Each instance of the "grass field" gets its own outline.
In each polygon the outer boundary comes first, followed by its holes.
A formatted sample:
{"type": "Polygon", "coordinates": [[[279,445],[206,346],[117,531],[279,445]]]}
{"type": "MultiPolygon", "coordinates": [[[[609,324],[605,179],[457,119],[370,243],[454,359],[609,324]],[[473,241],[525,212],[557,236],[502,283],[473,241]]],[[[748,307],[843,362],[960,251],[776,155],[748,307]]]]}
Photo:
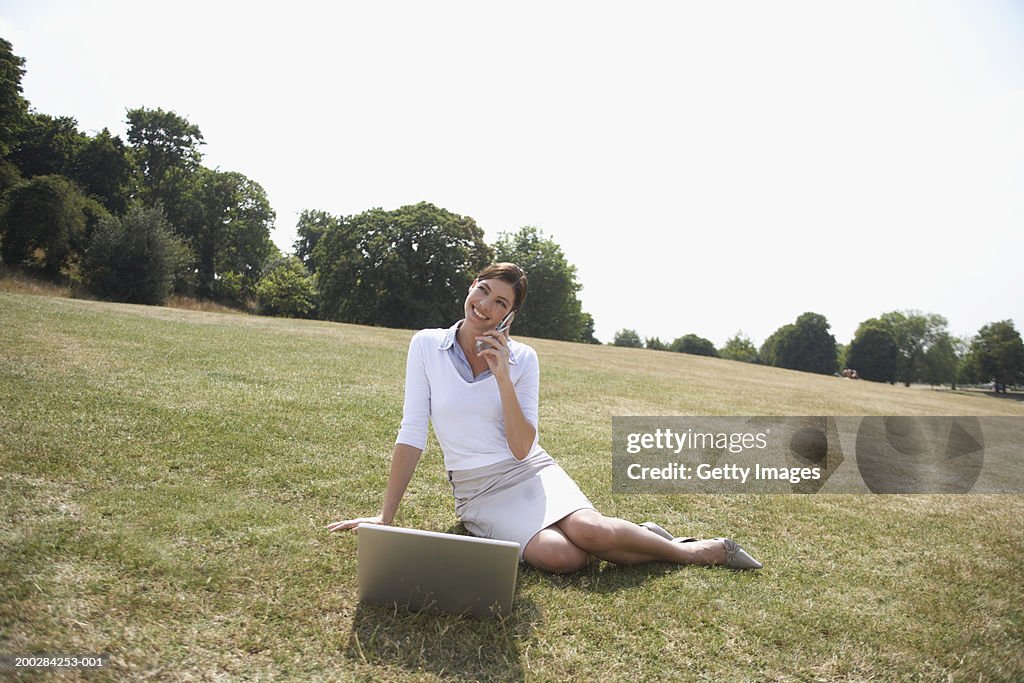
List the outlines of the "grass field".
{"type": "MultiPolygon", "coordinates": [[[[624,569],[599,562],[570,577],[521,569],[514,612],[501,622],[359,606],[356,597],[355,536],[325,533],[327,522],[379,509],[401,408],[405,351],[412,332],[201,311],[129,306],[0,291],[0,654],[111,654],[111,668],[102,672],[22,673],[24,679],[155,680],[561,680],[1008,681],[1024,679],[1023,498],[1019,496],[649,496],[610,495],[612,415],[1024,415],[1024,403],[988,395],[871,384],[670,353],[532,340],[542,361],[541,440],[602,511],[638,521],[653,519],[680,534],[733,536],[766,564],[760,573],[656,564],[624,569]]],[[[432,438],[395,523],[445,532],[457,524],[436,441],[432,438]]]]}

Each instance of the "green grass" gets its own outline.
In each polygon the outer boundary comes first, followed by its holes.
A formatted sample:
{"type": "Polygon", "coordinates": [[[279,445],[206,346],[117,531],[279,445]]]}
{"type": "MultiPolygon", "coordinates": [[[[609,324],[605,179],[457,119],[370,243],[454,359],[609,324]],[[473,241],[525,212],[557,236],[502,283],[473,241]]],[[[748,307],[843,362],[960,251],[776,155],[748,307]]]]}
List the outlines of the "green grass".
{"type": "MultiPolygon", "coordinates": [[[[71,675],[94,680],[152,679],[478,680],[954,680],[1020,680],[1024,675],[1024,609],[1021,602],[1024,499],[1019,496],[611,496],[610,449],[612,415],[868,415],[1024,415],[1024,403],[981,394],[878,385],[669,353],[534,340],[542,366],[541,441],[605,513],[640,521],[654,519],[680,534],[734,536],[766,564],[756,573],[655,564],[628,569],[600,563],[572,576],[553,576],[526,568],[520,572],[514,612],[500,622],[361,606],[356,601],[355,536],[327,534],[325,523],[378,510],[400,414],[408,331],[95,302],[0,292],[0,653],[110,653],[111,670],[71,675]]],[[[456,524],[438,446],[432,438],[395,523],[445,532],[456,524]]]]}

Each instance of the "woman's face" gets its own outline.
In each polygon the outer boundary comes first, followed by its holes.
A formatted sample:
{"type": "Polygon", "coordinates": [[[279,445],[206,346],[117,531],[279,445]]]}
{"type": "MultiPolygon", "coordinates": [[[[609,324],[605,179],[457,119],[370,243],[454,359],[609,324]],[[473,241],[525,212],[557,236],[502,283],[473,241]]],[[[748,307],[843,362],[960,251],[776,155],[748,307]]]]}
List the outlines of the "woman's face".
{"type": "Polygon", "coordinates": [[[465,315],[466,323],[477,329],[488,330],[495,328],[498,324],[512,309],[515,298],[515,290],[511,284],[499,279],[475,280],[465,301],[465,315]]]}

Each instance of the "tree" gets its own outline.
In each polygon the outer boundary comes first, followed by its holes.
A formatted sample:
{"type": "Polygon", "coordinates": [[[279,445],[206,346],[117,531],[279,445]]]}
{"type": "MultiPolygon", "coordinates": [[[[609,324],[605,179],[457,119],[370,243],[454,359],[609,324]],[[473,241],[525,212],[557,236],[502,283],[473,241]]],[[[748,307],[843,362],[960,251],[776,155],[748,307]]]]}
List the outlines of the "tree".
{"type": "MultiPolygon", "coordinates": [[[[0,202],[3,202],[3,196],[9,189],[22,182],[23,178],[15,165],[6,160],[0,159],[0,202]]],[[[2,226],[0,226],[0,233],[2,233],[2,226]]]]}
{"type": "Polygon", "coordinates": [[[734,337],[730,338],[719,352],[720,357],[731,360],[753,363],[757,363],[758,357],[757,349],[749,337],[738,331],[734,337]]]}
{"type": "Polygon", "coordinates": [[[843,369],[844,368],[850,368],[847,363],[849,350],[849,345],[837,343],[836,350],[837,364],[837,368],[843,369]]]}
{"type": "Polygon", "coordinates": [[[947,320],[943,316],[935,314],[924,314],[919,311],[893,311],[882,315],[879,320],[890,327],[898,347],[896,378],[907,386],[920,379],[924,355],[940,334],[946,333],[947,320]]]}
{"type": "Polygon", "coordinates": [[[200,129],[171,110],[138,108],[127,111],[127,138],[131,148],[130,155],[137,173],[141,199],[151,206],[161,205],[172,226],[181,231],[186,220],[188,208],[182,200],[191,185],[191,174],[198,169],[202,156],[198,149],[204,142],[200,129]]]}
{"type": "Polygon", "coordinates": [[[866,380],[886,382],[894,382],[896,377],[899,348],[891,325],[876,318],[865,320],[859,325],[846,356],[846,367],[856,370],[858,377],[866,380]]]}
{"type": "Polygon", "coordinates": [[[834,374],[837,369],[837,353],[835,337],[829,332],[830,326],[825,316],[816,313],[808,312],[798,317],[795,323],[782,326],[765,341],[759,354],[764,362],[779,367],[823,374],[834,374]]]}
{"type": "Polygon", "coordinates": [[[765,339],[758,353],[759,361],[767,365],[779,367],[784,367],[780,360],[780,349],[793,334],[794,324],[786,324],[779,328],[765,339]]]}
{"type": "Polygon", "coordinates": [[[958,350],[962,343],[945,332],[940,332],[933,340],[923,355],[921,380],[935,386],[949,383],[952,389],[956,389],[957,376],[959,365],[959,355],[958,350]]]}
{"type": "Polygon", "coordinates": [[[293,244],[295,254],[311,273],[316,273],[317,268],[314,256],[316,247],[324,233],[337,226],[338,219],[323,211],[317,210],[304,210],[300,214],[297,224],[297,233],[298,237],[293,244]]]}
{"type": "Polygon", "coordinates": [[[97,198],[107,210],[116,213],[123,213],[126,209],[130,193],[131,175],[131,166],[125,146],[119,137],[111,135],[108,129],[104,128],[100,133],[86,140],[79,146],[72,165],[71,178],[87,193],[97,198]]]}
{"type": "Polygon", "coordinates": [[[74,254],[80,252],[87,238],[87,218],[101,208],[93,207],[71,182],[59,175],[38,176],[8,189],[0,225],[2,231],[2,255],[5,262],[35,268],[50,276],[56,276],[68,265],[74,254]]]}
{"type": "Polygon", "coordinates": [[[981,328],[971,345],[971,350],[983,378],[992,378],[997,392],[1000,385],[1015,384],[1024,381],[1024,343],[1012,320],[1007,320],[990,323],[981,328]]]}
{"type": "Polygon", "coordinates": [[[172,292],[174,274],[185,253],[185,247],[175,235],[160,209],[134,204],[122,218],[107,217],[100,223],[82,260],[82,275],[86,288],[98,297],[119,301],[153,305],[162,304],[172,292]]]}
{"type": "Polygon", "coordinates": [[[642,348],[642,343],[636,330],[630,329],[621,329],[615,333],[612,345],[635,348],[642,348]]]}
{"type": "Polygon", "coordinates": [[[515,325],[517,335],[574,341],[587,341],[587,322],[577,295],[581,288],[576,276],[576,268],[569,263],[560,247],[535,227],[527,226],[512,234],[502,233],[494,246],[496,261],[516,263],[526,271],[529,283],[528,303],[517,315],[515,325]]]}
{"type": "Polygon", "coordinates": [[[30,113],[26,119],[10,157],[11,161],[17,165],[24,177],[29,178],[44,175],[59,175],[70,178],[73,174],[73,163],[86,138],[77,128],[77,121],[72,117],[54,117],[39,113],[30,113]]]}
{"type": "Polygon", "coordinates": [[[669,346],[670,351],[713,357],[718,357],[718,353],[711,341],[694,334],[688,334],[674,340],[669,346]]]}
{"type": "Polygon", "coordinates": [[[233,172],[222,172],[200,167],[192,173],[190,184],[178,212],[184,222],[177,229],[187,241],[197,258],[196,266],[199,294],[238,304],[252,294],[263,265],[274,249],[270,236],[275,216],[262,187],[242,174],[233,172]]]}
{"type": "Polygon", "coordinates": [[[231,200],[225,211],[223,221],[218,227],[220,233],[215,241],[216,255],[214,261],[218,272],[236,272],[241,275],[243,287],[247,292],[253,289],[260,276],[262,266],[275,249],[270,236],[277,216],[271,207],[264,188],[258,183],[237,172],[220,173],[231,189],[231,200]]]}
{"type": "Polygon", "coordinates": [[[266,315],[301,318],[307,317],[316,310],[316,291],[314,279],[298,257],[288,256],[269,260],[267,270],[256,286],[260,314],[266,315]]]}
{"type": "Polygon", "coordinates": [[[657,337],[645,339],[644,347],[651,350],[668,350],[668,346],[657,337]]]}
{"type": "Polygon", "coordinates": [[[25,62],[24,58],[14,55],[12,43],[0,37],[0,158],[7,156],[15,144],[28,115],[28,103],[22,95],[23,90],[21,82],[25,72],[24,66],[25,62]]]}
{"type": "Polygon", "coordinates": [[[355,216],[340,218],[322,234],[313,252],[322,317],[332,320],[391,327],[418,328],[445,326],[462,317],[464,300],[475,274],[492,260],[492,252],[483,239],[483,231],[471,219],[424,202],[390,211],[374,209],[355,216]]]}
{"type": "Polygon", "coordinates": [[[595,328],[595,322],[593,317],[590,313],[584,312],[582,313],[583,323],[583,329],[580,340],[581,342],[591,344],[601,344],[594,334],[595,328]]]}

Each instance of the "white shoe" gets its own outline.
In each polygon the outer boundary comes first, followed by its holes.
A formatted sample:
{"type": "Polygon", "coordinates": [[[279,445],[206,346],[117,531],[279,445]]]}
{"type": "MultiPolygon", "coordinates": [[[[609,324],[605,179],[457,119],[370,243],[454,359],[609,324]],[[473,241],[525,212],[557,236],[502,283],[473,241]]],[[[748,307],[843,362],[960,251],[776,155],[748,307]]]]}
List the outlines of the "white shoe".
{"type": "Polygon", "coordinates": [[[726,538],[722,538],[726,552],[726,557],[724,566],[736,569],[761,569],[763,565],[746,552],[740,545],[731,539],[726,538]]]}

